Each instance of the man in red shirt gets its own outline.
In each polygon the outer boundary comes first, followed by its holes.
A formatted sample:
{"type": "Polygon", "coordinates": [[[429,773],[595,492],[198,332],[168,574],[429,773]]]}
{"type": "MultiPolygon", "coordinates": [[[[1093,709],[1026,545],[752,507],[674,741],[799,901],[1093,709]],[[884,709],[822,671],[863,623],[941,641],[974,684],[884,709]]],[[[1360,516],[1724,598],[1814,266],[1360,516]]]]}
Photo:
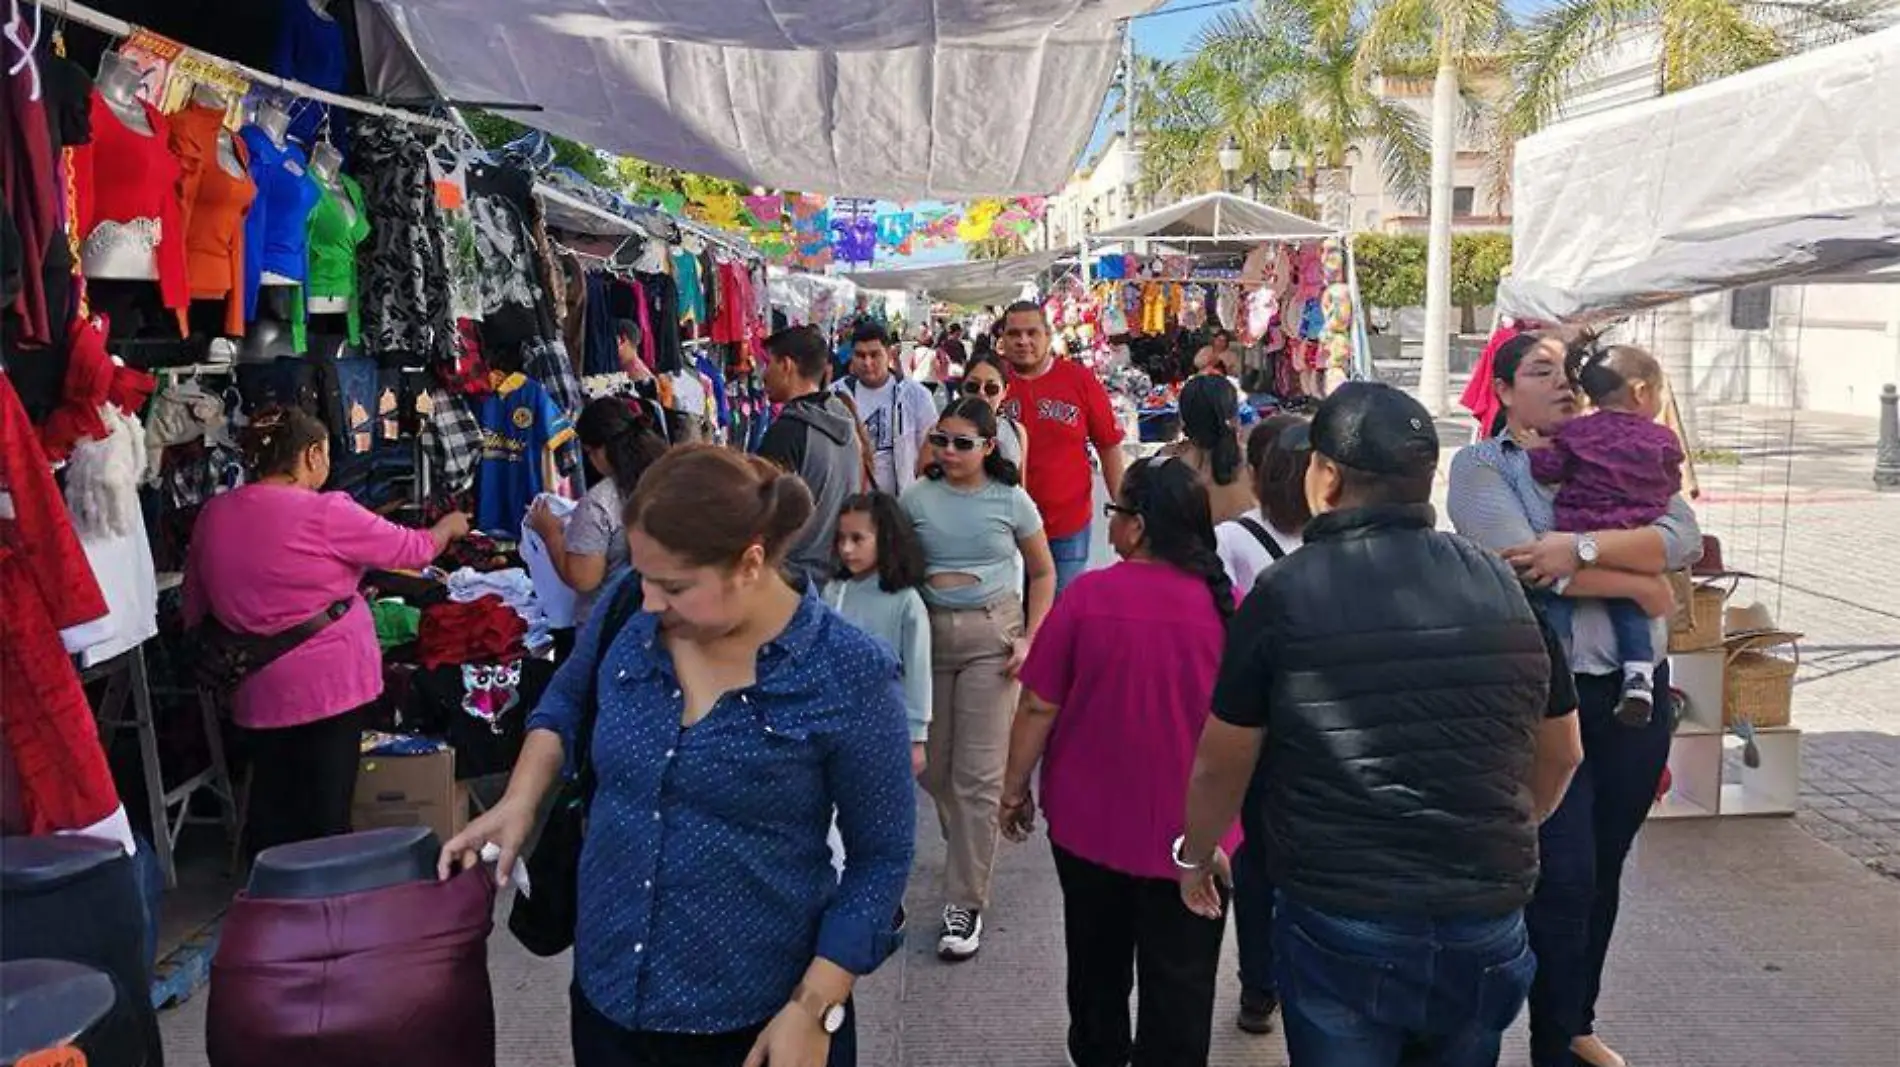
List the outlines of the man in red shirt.
{"type": "Polygon", "coordinates": [[[1091,370],[1081,364],[1051,356],[1051,331],[1042,307],[1024,300],[1005,309],[1001,351],[1014,370],[1002,413],[1021,422],[1031,444],[1023,483],[1040,510],[1056,567],[1058,593],[1086,568],[1092,539],[1093,477],[1087,451],[1091,443],[1098,454],[1110,499],[1118,499],[1125,466],[1121,445],[1123,435],[1103,386],[1091,370]]]}

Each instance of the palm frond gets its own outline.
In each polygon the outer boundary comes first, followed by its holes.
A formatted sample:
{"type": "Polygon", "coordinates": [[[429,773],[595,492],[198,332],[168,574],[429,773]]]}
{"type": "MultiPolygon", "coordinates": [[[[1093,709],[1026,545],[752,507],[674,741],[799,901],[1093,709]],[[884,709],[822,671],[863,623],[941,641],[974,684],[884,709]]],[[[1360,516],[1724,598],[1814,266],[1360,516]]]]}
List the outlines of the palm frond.
{"type": "Polygon", "coordinates": [[[1510,136],[1523,137],[1535,132],[1552,121],[1579,75],[1586,74],[1620,32],[1658,17],[1660,5],[1670,0],[1566,0],[1542,12],[1523,26],[1509,55],[1512,72],[1512,102],[1506,113],[1505,127],[1510,136]]]}
{"type": "Polygon", "coordinates": [[[1429,187],[1431,164],[1431,140],[1425,120],[1410,108],[1393,101],[1374,99],[1368,105],[1368,129],[1381,172],[1394,197],[1413,209],[1423,207],[1429,187]]]}

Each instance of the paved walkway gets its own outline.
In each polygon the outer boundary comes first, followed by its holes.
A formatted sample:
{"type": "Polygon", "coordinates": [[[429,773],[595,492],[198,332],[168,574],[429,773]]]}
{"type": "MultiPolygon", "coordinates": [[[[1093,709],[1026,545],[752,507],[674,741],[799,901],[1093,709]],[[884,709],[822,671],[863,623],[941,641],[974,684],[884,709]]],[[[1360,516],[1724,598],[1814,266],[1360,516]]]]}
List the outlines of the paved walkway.
{"type": "MultiPolygon", "coordinates": [[[[1601,1007],[1601,1030],[1638,1067],[1891,1067],[1900,1061],[1900,888],[1780,820],[1654,824],[1641,838],[1626,885],[1623,916],[1601,1007]]],[[[862,1067],[1059,1067],[1063,1062],[1064,1010],[1060,902],[1045,838],[1004,850],[983,955],[965,966],[947,967],[934,959],[934,923],[943,849],[934,832],[926,831],[909,897],[914,926],[909,946],[863,986],[862,1067]]],[[[569,962],[528,957],[503,930],[492,939],[490,967],[499,1017],[501,1067],[562,1067],[570,1063],[566,1035],[569,962]]],[[[1278,1037],[1250,1038],[1231,1027],[1236,983],[1225,979],[1217,1009],[1214,1067],[1276,1067],[1288,1061],[1278,1037]]],[[[163,1015],[167,1062],[175,1067],[202,1065],[205,995],[163,1015]]],[[[1526,1057],[1521,1026],[1506,1045],[1505,1067],[1524,1067],[1526,1057]]],[[[1224,973],[1233,970],[1231,937],[1224,973]]]]}

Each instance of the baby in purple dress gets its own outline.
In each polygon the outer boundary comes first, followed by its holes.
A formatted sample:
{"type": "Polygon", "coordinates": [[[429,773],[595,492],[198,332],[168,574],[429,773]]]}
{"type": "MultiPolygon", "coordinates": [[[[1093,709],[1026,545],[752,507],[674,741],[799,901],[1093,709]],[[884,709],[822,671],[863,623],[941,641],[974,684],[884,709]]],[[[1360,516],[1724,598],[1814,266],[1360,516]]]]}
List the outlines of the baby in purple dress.
{"type": "MultiPolygon", "coordinates": [[[[1539,482],[1560,485],[1554,501],[1555,530],[1578,533],[1642,528],[1660,519],[1680,490],[1683,450],[1674,431],[1656,422],[1662,403],[1663,373],[1655,358],[1639,348],[1618,346],[1594,353],[1582,365],[1576,377],[1597,410],[1568,422],[1559,430],[1551,447],[1530,452],[1533,474],[1539,482]]],[[[1607,601],[1624,675],[1623,696],[1616,713],[1618,721],[1631,726],[1647,724],[1654,710],[1653,677],[1655,658],[1649,616],[1632,600],[1607,601]]],[[[1552,625],[1568,633],[1571,604],[1558,595],[1545,603],[1552,625]]]]}

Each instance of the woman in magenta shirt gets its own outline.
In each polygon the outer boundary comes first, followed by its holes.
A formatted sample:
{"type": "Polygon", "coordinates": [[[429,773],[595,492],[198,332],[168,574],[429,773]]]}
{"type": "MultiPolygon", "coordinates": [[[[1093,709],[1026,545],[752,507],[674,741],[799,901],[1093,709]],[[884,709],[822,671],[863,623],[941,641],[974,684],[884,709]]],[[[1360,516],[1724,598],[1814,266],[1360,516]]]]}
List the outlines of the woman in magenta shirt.
{"type": "MultiPolygon", "coordinates": [[[[1012,733],[1002,804],[1003,830],[1013,840],[1025,840],[1035,823],[1029,776],[1041,763],[1042,802],[1064,900],[1070,1058],[1077,1067],[1207,1062],[1223,921],[1199,917],[1183,906],[1171,851],[1182,830],[1181,804],[1221,658],[1226,621],[1235,609],[1233,590],[1218,556],[1206,489],[1185,462],[1140,460],[1126,472],[1118,502],[1108,505],[1109,539],[1124,561],[1105,570],[1084,574],[1055,602],[1021,672],[1023,695],[1012,733]],[[1141,656],[1104,656],[1100,650],[1125,644],[1139,634],[1141,656]],[[1141,1014],[1131,1036],[1128,994],[1138,978],[1141,1014]]],[[[1239,842],[1237,826],[1222,843],[1230,849],[1239,842]]]]}
{"type": "Polygon", "coordinates": [[[346,494],[319,492],[330,473],[327,429],[300,409],[269,408],[259,413],[246,429],[241,444],[252,483],[210,500],[195,523],[184,576],[184,609],[187,626],[195,627],[208,613],[233,632],[260,635],[278,634],[312,618],[339,601],[349,601],[347,613],[241,682],[231,700],[234,720],[245,732],[252,769],[247,821],[247,847],[252,853],[280,844],[349,832],[364,707],[383,690],[381,655],[367,604],[357,594],[358,583],[369,569],[412,569],[426,566],[450,541],[468,533],[467,516],[450,514],[428,531],[399,527],[363,508],[346,494]]]}

